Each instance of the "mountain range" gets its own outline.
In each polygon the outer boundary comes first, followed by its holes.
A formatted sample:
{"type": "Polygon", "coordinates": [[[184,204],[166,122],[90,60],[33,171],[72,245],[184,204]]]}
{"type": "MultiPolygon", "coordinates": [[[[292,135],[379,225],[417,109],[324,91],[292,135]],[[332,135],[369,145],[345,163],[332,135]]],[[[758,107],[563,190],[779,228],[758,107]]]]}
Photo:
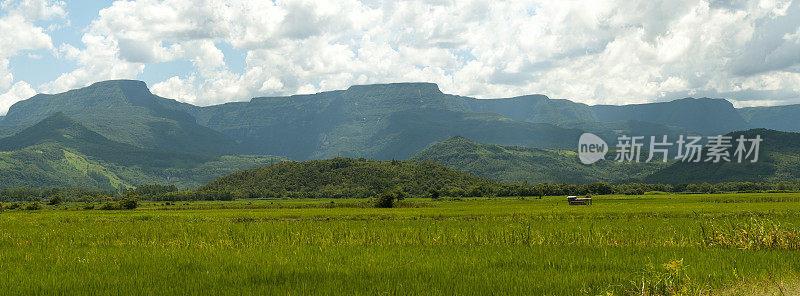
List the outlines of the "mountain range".
{"type": "MultiPolygon", "coordinates": [[[[215,163],[223,168],[203,177],[186,177],[183,186],[195,186],[233,170],[253,167],[277,159],[307,160],[330,158],[338,156],[382,159],[432,159],[481,176],[484,165],[466,166],[468,156],[458,159],[460,149],[477,153],[483,161],[497,166],[506,155],[526,155],[508,163],[519,163],[493,175],[492,179],[506,181],[589,182],[595,180],[611,181],[649,176],[665,178],[654,171],[667,169],[649,165],[634,169],[608,165],[601,167],[582,167],[568,150],[576,147],[578,136],[587,131],[615,144],[617,135],[714,135],[759,128],[790,132],[800,132],[800,105],[736,108],[725,99],[688,98],[665,102],[619,106],[589,105],[535,95],[495,99],[482,99],[446,94],[432,83],[401,83],[353,86],[345,90],[281,97],[258,97],[246,102],[235,102],[209,106],[196,106],[152,94],[143,82],[128,80],[100,81],[87,87],[56,94],[41,94],[14,104],[0,120],[0,174],[13,177],[0,186],[63,186],[81,184],[91,187],[135,186],[147,182],[160,183],[171,178],[163,172],[174,169],[185,173],[215,163]],[[32,177],[31,165],[41,174],[58,171],[52,161],[76,160],[72,153],[101,168],[107,178],[91,178],[88,169],[82,169],[84,177],[58,181],[55,176],[46,178],[32,177]],[[137,177],[127,177],[121,171],[138,171],[137,177]],[[46,159],[37,151],[49,151],[56,154],[46,159]],[[441,147],[449,147],[452,151],[441,152],[441,147]]],[[[80,169],[73,169],[69,176],[77,175],[80,169]]]]}

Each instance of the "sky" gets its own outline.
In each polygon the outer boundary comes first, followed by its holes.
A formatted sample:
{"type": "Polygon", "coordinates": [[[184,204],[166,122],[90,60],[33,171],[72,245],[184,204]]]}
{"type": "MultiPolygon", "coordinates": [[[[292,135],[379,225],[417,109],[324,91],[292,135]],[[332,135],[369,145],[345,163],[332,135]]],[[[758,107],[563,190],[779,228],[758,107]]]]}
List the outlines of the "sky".
{"type": "Polygon", "coordinates": [[[554,1],[426,0],[412,1],[346,0],[298,1],[186,0],[96,1],[0,0],[0,116],[14,103],[40,93],[58,93],[108,79],[135,79],[145,81],[154,94],[202,106],[266,96],[317,92],[341,89],[357,84],[425,81],[436,83],[447,93],[483,98],[502,98],[535,93],[590,104],[624,104],[663,101],[686,97],[727,98],[738,107],[776,105],[800,103],[800,2],[763,0],[745,1],[662,1],[642,0],[620,1],[554,1]]]}

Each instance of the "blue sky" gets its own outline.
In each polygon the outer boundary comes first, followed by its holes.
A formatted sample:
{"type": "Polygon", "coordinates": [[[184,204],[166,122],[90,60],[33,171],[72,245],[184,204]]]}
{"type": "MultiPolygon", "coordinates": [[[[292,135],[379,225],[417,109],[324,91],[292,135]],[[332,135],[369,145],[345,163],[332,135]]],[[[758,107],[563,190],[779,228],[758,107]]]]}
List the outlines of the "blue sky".
{"type": "MultiPolygon", "coordinates": [[[[68,44],[78,47],[82,46],[81,39],[86,29],[92,21],[96,19],[100,10],[110,6],[115,1],[103,1],[88,0],[84,1],[68,1],[63,3],[67,14],[68,23],[63,20],[44,20],[36,23],[42,26],[61,25],[56,29],[52,30],[50,35],[54,44],[68,44]]],[[[14,76],[19,80],[25,81],[33,85],[39,85],[56,79],[63,73],[73,70],[78,67],[73,63],[64,59],[60,59],[45,49],[38,49],[11,58],[10,63],[13,69],[14,76]]],[[[177,75],[184,75],[193,71],[192,63],[187,60],[176,60],[174,61],[149,64],[142,73],[138,75],[137,79],[153,84],[177,75]]],[[[244,69],[246,52],[235,49],[226,43],[222,42],[217,45],[224,52],[226,64],[235,72],[242,73],[244,69]]]]}
{"type": "Polygon", "coordinates": [[[662,101],[691,96],[723,97],[740,107],[800,103],[800,3],[786,0],[718,1],[659,1],[637,0],[615,1],[424,1],[292,0],[270,1],[234,0],[180,0],[84,1],[0,0],[0,99],[0,115],[13,103],[39,93],[57,93],[107,79],[141,79],[158,95],[200,105],[246,100],[258,96],[308,93],[345,88],[354,84],[418,81],[436,82],[444,92],[481,98],[495,98],[537,93],[590,104],[620,104],[662,101]]]}

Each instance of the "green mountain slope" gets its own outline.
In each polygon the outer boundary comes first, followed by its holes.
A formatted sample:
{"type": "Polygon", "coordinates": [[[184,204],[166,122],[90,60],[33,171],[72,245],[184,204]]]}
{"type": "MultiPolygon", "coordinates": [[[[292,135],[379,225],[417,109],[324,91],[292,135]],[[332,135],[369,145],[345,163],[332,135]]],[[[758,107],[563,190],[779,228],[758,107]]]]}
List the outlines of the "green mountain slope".
{"type": "MultiPolygon", "coordinates": [[[[445,141],[432,145],[409,160],[416,161],[433,161],[464,172],[493,180],[504,182],[519,182],[526,181],[531,184],[540,183],[558,183],[583,184],[602,181],[611,183],[641,178],[650,174],[667,165],[661,162],[645,163],[619,163],[609,160],[601,161],[591,165],[585,165],[581,164],[575,151],[564,149],[545,149],[477,143],[462,137],[454,137],[445,141]]],[[[613,153],[608,153],[608,159],[612,158],[613,153]]]]}
{"type": "Polygon", "coordinates": [[[800,132],[800,104],[794,105],[777,106],[763,107],[758,107],[740,108],[738,111],[751,127],[758,128],[763,128],[789,132],[800,132]]]}
{"type": "Polygon", "coordinates": [[[676,126],[705,135],[716,135],[728,133],[734,131],[748,129],[748,124],[728,100],[703,98],[698,99],[687,98],[668,102],[617,106],[603,105],[590,106],[596,120],[602,122],[608,122],[628,120],[632,120],[655,123],[671,126],[676,126]]]}
{"type": "MultiPolygon", "coordinates": [[[[742,135],[749,140],[759,134],[763,140],[760,146],[758,162],[752,163],[746,160],[742,163],[730,162],[710,163],[712,162],[690,163],[678,162],[645,178],[645,182],[677,184],[681,183],[722,182],[759,182],[800,181],[800,134],[763,129],[752,129],[746,131],[736,132],[728,134],[735,139],[742,135]]],[[[732,156],[736,145],[735,140],[732,148],[727,149],[732,156]]],[[[708,151],[704,151],[704,157],[708,151]]]]}
{"type": "MultiPolygon", "coordinates": [[[[648,148],[650,144],[650,137],[655,136],[657,141],[661,141],[661,136],[667,135],[670,140],[678,139],[680,135],[689,136],[694,136],[699,134],[680,127],[668,126],[655,123],[632,120],[625,121],[605,122],[573,121],[559,124],[560,127],[578,129],[598,135],[613,147],[617,142],[618,137],[622,135],[633,136],[644,136],[644,149],[648,148]]],[[[673,151],[677,147],[672,147],[673,151]]]]}
{"type": "Polygon", "coordinates": [[[322,197],[372,197],[384,190],[399,190],[414,196],[425,196],[429,189],[458,188],[464,189],[497,186],[495,182],[463,173],[432,162],[419,163],[400,161],[373,161],[345,158],[324,159],[300,162],[283,162],[278,164],[237,172],[217,179],[197,189],[201,192],[231,192],[239,196],[273,196],[322,197]]]}
{"type": "Polygon", "coordinates": [[[62,113],[56,113],[36,124],[12,136],[0,139],[0,188],[6,188],[26,186],[40,188],[60,186],[67,186],[109,189],[125,188],[145,184],[173,184],[185,188],[194,187],[231,172],[262,165],[284,159],[270,156],[225,156],[145,149],[128,144],[112,141],[78,123],[62,113]]]}
{"type": "Polygon", "coordinates": [[[197,124],[195,119],[186,112],[165,107],[171,101],[152,94],[142,81],[116,80],[95,83],[87,87],[53,95],[41,94],[14,104],[0,122],[0,126],[7,135],[32,125],[57,112],[61,112],[72,118],[83,122],[85,126],[111,140],[145,148],[219,154],[237,153],[242,151],[231,138],[209,128],[197,124]]]}
{"type": "Polygon", "coordinates": [[[394,157],[404,159],[412,156],[432,143],[448,139],[454,135],[462,135],[486,142],[510,145],[520,145],[532,147],[569,147],[575,145],[582,131],[575,129],[566,129],[547,124],[541,124],[515,121],[492,113],[467,113],[433,109],[417,109],[394,113],[388,118],[386,127],[378,132],[372,139],[385,143],[384,148],[375,154],[379,158],[387,159],[394,157]]]}

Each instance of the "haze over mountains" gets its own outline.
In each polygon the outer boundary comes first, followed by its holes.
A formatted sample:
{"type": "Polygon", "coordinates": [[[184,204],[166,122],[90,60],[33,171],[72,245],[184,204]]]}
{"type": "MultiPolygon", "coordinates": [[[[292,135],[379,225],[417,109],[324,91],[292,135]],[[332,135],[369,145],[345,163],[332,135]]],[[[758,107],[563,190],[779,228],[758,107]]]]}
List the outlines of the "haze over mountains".
{"type": "MultiPolygon", "coordinates": [[[[526,154],[525,158],[504,162],[507,171],[492,178],[500,181],[565,182],[613,181],[650,175],[650,167],[637,169],[637,173],[611,165],[589,169],[575,164],[574,154],[555,152],[575,148],[579,135],[586,131],[596,133],[613,144],[618,134],[641,135],[714,135],[756,128],[767,128],[790,132],[800,132],[800,105],[746,108],[736,108],[724,99],[690,98],[658,103],[617,106],[593,106],[535,95],[501,99],[479,99],[442,93],[434,83],[403,83],[353,86],[347,89],[308,95],[255,98],[249,101],[202,107],[156,96],[141,81],[117,80],[100,82],[87,87],[53,95],[41,94],[14,104],[0,122],[0,163],[0,174],[14,174],[20,181],[0,183],[0,186],[65,186],[81,182],[53,181],[27,182],[30,164],[42,162],[32,151],[71,152],[109,171],[110,164],[124,170],[146,171],[147,178],[99,177],[92,179],[87,169],[83,174],[94,181],[85,183],[92,187],[136,186],[145,182],[164,183],[164,176],[156,177],[157,171],[169,168],[191,170],[224,158],[237,164],[225,164],[224,172],[263,165],[271,157],[253,158],[249,161],[233,161],[229,155],[272,155],[297,160],[319,159],[340,156],[373,158],[381,160],[416,158],[440,159],[446,165],[481,175],[458,159],[452,152],[424,150],[428,148],[477,149],[484,151],[503,150],[499,155],[526,154]],[[554,166],[574,168],[560,171],[545,169],[554,166]],[[455,136],[464,137],[433,146],[455,136]],[[488,145],[520,146],[516,148],[483,146],[488,145]],[[605,174],[609,177],[590,177],[594,174],[605,174]],[[138,155],[162,155],[153,158],[138,155]],[[446,161],[440,155],[449,155],[446,161]]],[[[183,185],[195,186],[206,179],[197,177],[183,185]]],[[[39,166],[40,171],[56,170],[50,167],[39,166]]]]}

